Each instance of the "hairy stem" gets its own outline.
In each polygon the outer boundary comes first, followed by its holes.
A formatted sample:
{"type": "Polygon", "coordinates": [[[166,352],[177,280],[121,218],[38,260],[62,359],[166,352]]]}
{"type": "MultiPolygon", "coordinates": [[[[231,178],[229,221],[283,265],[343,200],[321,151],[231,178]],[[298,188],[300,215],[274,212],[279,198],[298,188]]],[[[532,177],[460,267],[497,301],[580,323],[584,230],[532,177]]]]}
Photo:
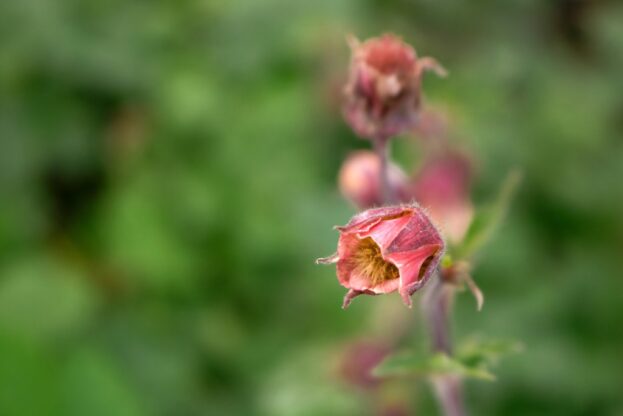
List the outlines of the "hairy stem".
{"type": "MultiPolygon", "coordinates": [[[[451,285],[444,283],[438,272],[432,280],[422,304],[428,324],[431,337],[431,345],[433,352],[452,355],[452,346],[450,337],[449,318],[451,313],[455,289],[451,285]]],[[[464,403],[462,383],[460,377],[452,375],[443,375],[433,377],[433,384],[437,398],[444,415],[449,416],[466,416],[467,414],[464,403]]]]}
{"type": "Polygon", "coordinates": [[[383,200],[385,204],[391,204],[395,202],[395,196],[389,182],[389,155],[390,151],[389,140],[384,137],[380,137],[373,141],[374,145],[374,149],[380,161],[379,179],[381,194],[383,200]]]}
{"type": "MultiPolygon", "coordinates": [[[[424,311],[428,324],[431,337],[432,349],[434,353],[444,353],[452,356],[452,347],[450,335],[449,318],[451,313],[455,289],[451,285],[444,283],[438,271],[430,283],[430,288],[422,303],[424,311]]],[[[462,381],[460,377],[452,375],[435,376],[432,381],[439,404],[445,416],[467,416],[463,395],[462,381]]],[[[392,204],[397,202],[389,181],[389,156],[390,152],[389,139],[380,137],[373,141],[375,151],[380,161],[379,180],[382,198],[385,204],[392,204]]]]}

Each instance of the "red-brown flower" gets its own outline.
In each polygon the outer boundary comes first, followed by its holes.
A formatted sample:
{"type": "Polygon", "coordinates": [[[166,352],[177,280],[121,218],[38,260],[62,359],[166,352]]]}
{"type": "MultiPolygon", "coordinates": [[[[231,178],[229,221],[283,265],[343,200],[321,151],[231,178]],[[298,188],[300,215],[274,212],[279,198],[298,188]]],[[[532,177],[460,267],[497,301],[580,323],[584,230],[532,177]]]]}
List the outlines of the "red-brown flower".
{"type": "MultiPolygon", "coordinates": [[[[371,151],[360,150],[350,154],[344,162],[340,170],[338,180],[341,193],[347,199],[360,209],[365,209],[377,206],[383,205],[383,195],[381,187],[379,171],[381,168],[381,164],[378,155],[371,151]]],[[[388,178],[391,194],[399,201],[406,202],[410,198],[408,180],[407,176],[400,167],[392,163],[389,163],[388,170],[388,178]]]]}
{"type": "Polygon", "coordinates": [[[407,306],[411,306],[411,295],[425,284],[437,267],[445,246],[440,234],[421,208],[416,205],[408,205],[371,209],[354,216],[346,226],[336,227],[340,232],[337,253],[329,257],[318,259],[317,262],[323,264],[337,263],[337,276],[341,285],[349,289],[344,299],[343,308],[347,307],[354,297],[363,294],[374,295],[398,291],[407,306]]]}
{"type": "Polygon", "coordinates": [[[357,134],[363,137],[376,140],[383,140],[402,133],[414,127],[421,105],[421,80],[424,70],[434,70],[438,75],[445,76],[445,70],[431,57],[418,58],[414,49],[399,38],[389,33],[377,38],[373,38],[361,43],[355,39],[350,40],[352,52],[349,77],[345,90],[344,116],[357,134]]]}

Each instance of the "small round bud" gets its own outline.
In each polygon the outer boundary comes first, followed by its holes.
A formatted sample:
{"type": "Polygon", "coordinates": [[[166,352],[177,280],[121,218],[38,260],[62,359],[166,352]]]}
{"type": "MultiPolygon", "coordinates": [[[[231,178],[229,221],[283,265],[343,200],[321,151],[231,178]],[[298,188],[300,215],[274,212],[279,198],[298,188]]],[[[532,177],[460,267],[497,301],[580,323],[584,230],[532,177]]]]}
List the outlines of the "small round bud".
{"type": "MultiPolygon", "coordinates": [[[[383,197],[380,180],[380,172],[381,164],[377,154],[373,152],[364,150],[351,153],[344,162],[340,170],[338,178],[339,188],[344,197],[360,209],[364,209],[382,205],[383,203],[383,197]]],[[[407,202],[408,198],[408,179],[406,174],[397,165],[390,163],[388,167],[388,180],[391,193],[398,201],[407,202]]]]}

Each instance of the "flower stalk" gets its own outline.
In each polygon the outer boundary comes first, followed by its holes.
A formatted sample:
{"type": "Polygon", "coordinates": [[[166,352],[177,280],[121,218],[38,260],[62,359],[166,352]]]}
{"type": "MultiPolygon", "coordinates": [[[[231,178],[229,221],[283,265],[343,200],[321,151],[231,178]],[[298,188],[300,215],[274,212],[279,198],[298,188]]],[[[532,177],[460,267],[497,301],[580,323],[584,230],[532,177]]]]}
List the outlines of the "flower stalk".
{"type": "Polygon", "coordinates": [[[379,174],[380,194],[385,204],[392,204],[396,202],[396,197],[389,182],[389,162],[390,152],[389,139],[382,137],[380,137],[373,141],[375,154],[376,153],[380,163],[379,174]]]}
{"type": "MultiPolygon", "coordinates": [[[[438,272],[433,278],[423,300],[422,305],[423,312],[426,318],[431,338],[431,348],[434,353],[442,353],[452,356],[452,345],[450,331],[450,319],[456,290],[454,285],[444,282],[441,276],[438,272]]],[[[463,390],[461,378],[455,375],[442,375],[433,377],[432,382],[438,402],[445,416],[466,416],[467,414],[464,403],[463,390]]]]}
{"type": "MultiPolygon", "coordinates": [[[[461,241],[474,214],[468,194],[470,168],[462,155],[446,154],[426,164],[413,183],[405,180],[406,176],[390,159],[390,141],[395,137],[426,126],[422,117],[422,79],[424,72],[430,71],[445,77],[446,71],[434,58],[418,56],[415,50],[395,35],[387,34],[361,42],[353,37],[348,38],[352,53],[348,79],[344,88],[343,116],[358,136],[371,142],[374,152],[362,151],[352,155],[345,161],[339,176],[340,192],[362,211],[353,217],[347,225],[335,228],[340,232],[336,254],[316,260],[320,264],[335,264],[338,282],[348,290],[343,300],[343,309],[356,297],[362,295],[377,295],[398,292],[406,306],[412,307],[411,296],[431,281],[422,301],[422,308],[428,324],[433,353],[452,356],[452,345],[449,325],[457,282],[449,278],[449,270],[441,273],[439,265],[446,248],[446,243],[435,223],[443,224],[445,233],[451,243],[461,241]]],[[[466,416],[461,377],[453,374],[432,376],[432,383],[443,414],[447,416],[466,416]]],[[[475,294],[481,307],[482,295],[466,273],[464,280],[475,294]]],[[[451,270],[455,274],[462,271],[458,266],[451,270]]],[[[432,132],[444,131],[442,126],[432,132]]]]}

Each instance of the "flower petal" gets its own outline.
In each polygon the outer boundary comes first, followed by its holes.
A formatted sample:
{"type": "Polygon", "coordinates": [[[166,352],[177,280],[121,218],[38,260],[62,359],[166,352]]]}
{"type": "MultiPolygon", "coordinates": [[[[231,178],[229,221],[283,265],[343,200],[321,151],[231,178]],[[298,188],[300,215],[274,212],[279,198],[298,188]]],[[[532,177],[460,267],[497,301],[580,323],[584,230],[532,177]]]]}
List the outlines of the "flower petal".
{"type": "Polygon", "coordinates": [[[379,223],[366,232],[360,233],[360,238],[371,237],[381,249],[382,253],[389,246],[411,220],[411,215],[404,215],[397,218],[386,220],[379,223]]]}
{"type": "Polygon", "coordinates": [[[392,253],[386,256],[388,260],[393,262],[400,271],[400,286],[399,291],[406,305],[410,307],[411,303],[410,296],[422,286],[428,279],[436,266],[436,261],[440,256],[442,247],[437,244],[429,244],[410,251],[392,253]],[[424,264],[428,260],[430,260],[428,264],[424,264]]]}
{"type": "Polygon", "coordinates": [[[381,221],[389,219],[392,217],[403,215],[413,212],[413,207],[396,206],[394,207],[385,207],[369,209],[357,215],[355,215],[347,225],[335,227],[335,228],[344,233],[355,232],[359,233],[367,231],[372,227],[381,221]]]}
{"type": "Polygon", "coordinates": [[[427,216],[422,209],[418,207],[418,210],[414,210],[414,215],[412,215],[410,221],[396,237],[386,249],[387,254],[398,252],[411,251],[423,246],[431,244],[435,244],[441,246],[445,245],[438,231],[427,216]]]}
{"type": "Polygon", "coordinates": [[[346,294],[343,301],[342,308],[345,309],[348,307],[354,298],[362,294],[375,295],[375,293],[367,291],[361,291],[353,289],[350,289],[346,294]]]}
{"type": "Polygon", "coordinates": [[[380,283],[375,285],[371,285],[370,281],[370,277],[359,274],[355,271],[350,273],[350,278],[348,281],[348,287],[356,290],[370,292],[377,294],[389,293],[399,289],[400,285],[400,279],[392,279],[386,280],[380,283]]]}

